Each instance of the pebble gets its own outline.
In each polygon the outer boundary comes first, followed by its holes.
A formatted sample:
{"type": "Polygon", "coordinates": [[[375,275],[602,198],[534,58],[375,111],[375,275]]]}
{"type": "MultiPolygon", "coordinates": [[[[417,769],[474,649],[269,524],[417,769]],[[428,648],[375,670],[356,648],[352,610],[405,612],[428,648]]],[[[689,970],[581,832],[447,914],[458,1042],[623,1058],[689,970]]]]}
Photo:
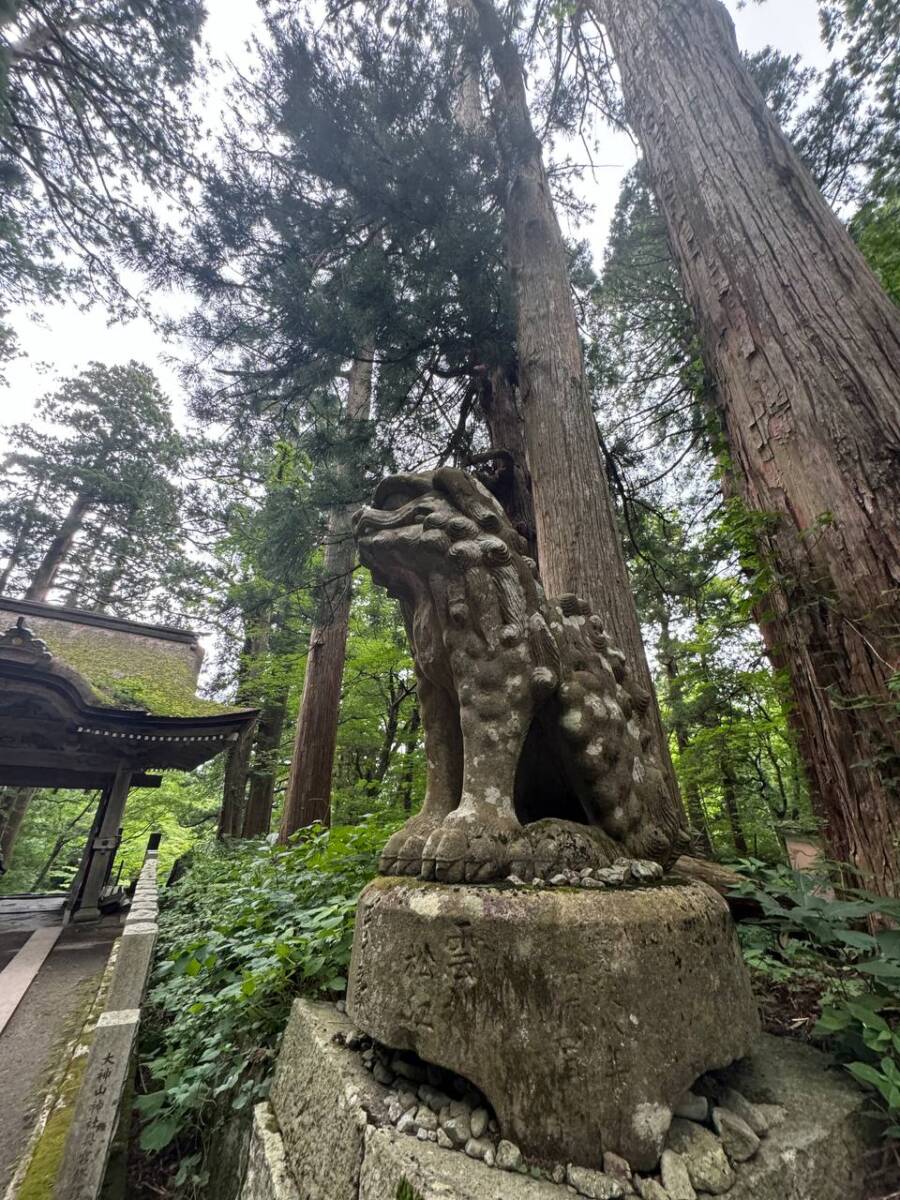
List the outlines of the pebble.
{"type": "Polygon", "coordinates": [[[670,1200],[696,1200],[696,1192],[691,1182],[686,1163],[681,1155],[671,1150],[664,1150],[659,1167],[663,1186],[670,1200]]]}
{"type": "Polygon", "coordinates": [[[531,881],[531,885],[536,888],[545,886],[545,882],[544,879],[536,875],[531,881]]]}
{"type": "Polygon", "coordinates": [[[733,1164],[746,1161],[753,1157],[760,1147],[760,1139],[746,1121],[728,1108],[715,1107],[712,1114],[713,1127],[721,1139],[726,1153],[733,1164]]]}
{"type": "Polygon", "coordinates": [[[454,1146],[464,1146],[472,1137],[468,1114],[459,1114],[454,1116],[451,1115],[441,1119],[440,1126],[451,1140],[454,1146]]]}
{"type": "Polygon", "coordinates": [[[625,1188],[622,1180],[597,1171],[569,1164],[566,1169],[566,1180],[580,1194],[592,1200],[621,1200],[625,1195],[625,1188]]]}
{"type": "Polygon", "coordinates": [[[394,1099],[388,1104],[387,1111],[388,1119],[395,1126],[402,1116],[405,1110],[401,1106],[398,1100],[394,1099]]]}
{"type": "Polygon", "coordinates": [[[467,1141],[464,1148],[466,1155],[472,1158],[480,1160],[484,1160],[486,1154],[489,1150],[493,1151],[493,1146],[489,1140],[484,1138],[476,1138],[472,1137],[467,1141]]]}
{"type": "Polygon", "coordinates": [[[551,886],[562,886],[568,884],[569,880],[565,874],[560,873],[553,876],[548,880],[551,886]]]}
{"type": "Polygon", "coordinates": [[[769,1129],[769,1122],[764,1112],[737,1090],[732,1088],[726,1088],[722,1093],[720,1101],[721,1105],[741,1118],[754,1132],[757,1136],[762,1137],[766,1135],[769,1129]]]}
{"type": "Polygon", "coordinates": [[[642,1178],[638,1177],[636,1181],[638,1192],[642,1200],[671,1200],[670,1194],[666,1191],[658,1181],[650,1178],[642,1178]]]}
{"type": "Polygon", "coordinates": [[[557,1184],[563,1184],[566,1180],[566,1168],[561,1164],[557,1164],[552,1168],[551,1175],[551,1181],[557,1184]]]}
{"type": "Polygon", "coordinates": [[[418,1106],[418,1101],[416,1093],[406,1088],[398,1088],[397,1101],[404,1112],[414,1108],[418,1106]]]}
{"type": "Polygon", "coordinates": [[[508,876],[506,881],[514,885],[524,885],[525,881],[516,875],[512,874],[508,876]]]}
{"type": "Polygon", "coordinates": [[[582,888],[591,889],[603,889],[608,885],[601,880],[589,877],[585,877],[580,882],[582,888]]]}
{"type": "Polygon", "coordinates": [[[438,1127],[438,1117],[428,1106],[422,1105],[416,1110],[414,1118],[417,1126],[421,1129],[435,1131],[438,1127]]]}
{"type": "Polygon", "coordinates": [[[502,1170],[513,1171],[518,1170],[523,1161],[522,1154],[518,1146],[502,1138],[496,1149],[496,1166],[502,1170]]]}
{"type": "Polygon", "coordinates": [[[667,1148],[679,1153],[684,1158],[690,1180],[695,1189],[717,1195],[723,1194],[731,1188],[735,1180],[734,1172],[719,1139],[704,1126],[676,1117],[672,1122],[667,1139],[667,1148]]]}
{"type": "Polygon", "coordinates": [[[632,1178],[632,1172],[630,1164],[622,1157],[610,1151],[603,1153],[603,1169],[605,1173],[630,1182],[632,1178]]]}
{"type": "Polygon", "coordinates": [[[661,879],[664,873],[662,866],[654,861],[650,860],[639,860],[631,863],[630,870],[630,874],[633,879],[639,882],[648,882],[661,879]]]}
{"type": "Polygon", "coordinates": [[[486,1166],[493,1167],[495,1164],[495,1150],[493,1146],[490,1146],[490,1148],[486,1150],[483,1160],[486,1166]]]}
{"type": "Polygon", "coordinates": [[[416,1131],[416,1122],[411,1112],[406,1112],[401,1117],[396,1126],[399,1133],[412,1133],[416,1131]]]}
{"type": "Polygon", "coordinates": [[[703,1122],[708,1118],[709,1104],[707,1099],[689,1090],[680,1098],[674,1107],[674,1116],[681,1118],[698,1122],[703,1122]]]}
{"type": "Polygon", "coordinates": [[[487,1130],[490,1117],[486,1109],[479,1107],[474,1110],[471,1114],[470,1119],[471,1134],[473,1138],[477,1140],[481,1139],[487,1130]]]}
{"type": "Polygon", "coordinates": [[[622,884],[626,877],[626,873],[624,869],[620,867],[611,867],[599,869],[595,871],[595,878],[599,881],[606,885],[616,886],[622,884]]]}
{"type": "Polygon", "coordinates": [[[344,999],[339,999],[335,1005],[337,1011],[342,1014],[346,1014],[346,1003],[344,999]]]}
{"type": "Polygon", "coordinates": [[[439,1128],[436,1132],[436,1141],[439,1146],[444,1149],[454,1149],[455,1145],[443,1128],[439,1128]]]}

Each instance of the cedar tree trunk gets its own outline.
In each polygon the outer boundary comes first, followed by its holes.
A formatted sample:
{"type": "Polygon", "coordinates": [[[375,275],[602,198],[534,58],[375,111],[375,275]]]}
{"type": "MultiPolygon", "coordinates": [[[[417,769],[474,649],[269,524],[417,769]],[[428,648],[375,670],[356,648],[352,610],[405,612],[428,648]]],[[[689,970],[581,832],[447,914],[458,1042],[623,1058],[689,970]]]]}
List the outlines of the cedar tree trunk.
{"type": "MultiPolygon", "coordinates": [[[[296,830],[317,822],[330,824],[332,775],[339,717],[341,685],[349,623],[353,571],[356,555],[351,526],[351,517],[358,504],[350,504],[334,509],[329,521],[324,560],[324,573],[315,621],[311,631],[303,691],[279,839],[284,843],[296,830]]],[[[351,365],[345,420],[348,425],[368,419],[372,378],[372,347],[351,365]]]]}
{"type": "Polygon", "coordinates": [[[589,0],[610,34],[632,125],[639,136],[688,298],[697,318],[707,365],[716,381],[737,486],[749,510],[760,515],[760,543],[771,583],[768,608],[777,652],[788,668],[804,735],[801,741],[813,787],[825,812],[831,855],[854,863],[867,885],[886,894],[900,894],[900,718],[890,682],[898,670],[898,586],[900,582],[900,317],[778,127],[741,61],[731,20],[719,0],[589,0]]]}
{"type": "Polygon", "coordinates": [[[573,592],[588,601],[626,655],[635,680],[649,694],[656,753],[667,782],[667,796],[661,798],[657,817],[670,829],[683,824],[680,799],[644,649],[585,377],[582,349],[571,292],[566,251],[542,161],[541,147],[532,125],[527,102],[522,64],[515,45],[507,36],[490,0],[472,0],[500,85],[497,100],[501,150],[506,167],[506,217],[509,263],[516,294],[519,389],[531,478],[540,569],[543,584],[550,597],[573,592]]]}
{"type": "Polygon", "coordinates": [[[273,806],[276,774],[276,762],[286,718],[287,692],[280,692],[264,704],[258,723],[251,770],[249,791],[245,813],[242,834],[244,838],[260,837],[269,833],[273,806]]]}
{"type": "MultiPolygon", "coordinates": [[[[253,743],[252,728],[245,730],[227,752],[223,790],[223,801],[219,816],[218,837],[223,838],[238,838],[243,836],[245,806],[250,759],[253,743]]],[[[242,706],[250,706],[256,698],[256,683],[261,659],[268,647],[272,612],[271,605],[266,604],[259,612],[245,618],[245,637],[238,669],[237,703],[242,706]]]]}
{"type": "Polygon", "coordinates": [[[25,599],[42,602],[46,601],[60,567],[70,551],[86,515],[90,508],[93,498],[89,492],[82,492],[75,498],[58,531],[44,555],[25,594],[25,599]]]}

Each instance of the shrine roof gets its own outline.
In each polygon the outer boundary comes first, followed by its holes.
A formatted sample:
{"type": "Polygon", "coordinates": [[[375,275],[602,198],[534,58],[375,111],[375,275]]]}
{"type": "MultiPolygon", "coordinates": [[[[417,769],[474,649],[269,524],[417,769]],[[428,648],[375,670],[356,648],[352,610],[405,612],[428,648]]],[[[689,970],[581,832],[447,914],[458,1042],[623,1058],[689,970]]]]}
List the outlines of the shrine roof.
{"type": "Polygon", "coordinates": [[[46,644],[51,656],[84,680],[93,694],[93,703],[119,710],[134,710],[158,716],[191,718],[237,714],[247,711],[241,707],[200,697],[195,693],[203,654],[194,631],[121,619],[102,614],[30,601],[0,597],[0,636],[22,616],[25,627],[46,644]]]}

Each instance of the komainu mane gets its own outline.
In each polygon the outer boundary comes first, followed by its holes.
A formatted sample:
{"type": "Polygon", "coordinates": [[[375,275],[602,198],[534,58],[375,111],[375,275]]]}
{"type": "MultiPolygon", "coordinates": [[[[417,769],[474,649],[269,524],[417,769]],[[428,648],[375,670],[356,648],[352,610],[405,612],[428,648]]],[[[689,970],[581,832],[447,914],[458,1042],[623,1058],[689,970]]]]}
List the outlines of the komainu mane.
{"type": "Polygon", "coordinates": [[[601,620],[575,595],[546,599],[533,561],[524,555],[525,544],[488,491],[462,471],[446,468],[431,473],[398,475],[381,481],[372,503],[353,517],[360,559],[400,602],[415,659],[427,758],[425,805],[387,842],[380,871],[453,882],[486,882],[513,873],[525,879],[557,870],[605,866],[619,858],[650,858],[668,865],[685,846],[685,833],[650,748],[649,697],[630,677],[624,656],[608,642],[601,620]]]}

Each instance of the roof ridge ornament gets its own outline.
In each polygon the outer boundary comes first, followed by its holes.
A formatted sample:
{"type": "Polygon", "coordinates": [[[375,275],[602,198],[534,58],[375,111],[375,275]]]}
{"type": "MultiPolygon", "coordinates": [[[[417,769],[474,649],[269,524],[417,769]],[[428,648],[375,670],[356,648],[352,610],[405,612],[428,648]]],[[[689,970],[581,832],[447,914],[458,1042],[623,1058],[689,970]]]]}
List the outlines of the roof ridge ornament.
{"type": "Polygon", "coordinates": [[[54,659],[46,643],[25,625],[25,616],[19,616],[15,625],[9,628],[0,637],[0,658],[22,662],[28,665],[49,665],[54,659]]]}

